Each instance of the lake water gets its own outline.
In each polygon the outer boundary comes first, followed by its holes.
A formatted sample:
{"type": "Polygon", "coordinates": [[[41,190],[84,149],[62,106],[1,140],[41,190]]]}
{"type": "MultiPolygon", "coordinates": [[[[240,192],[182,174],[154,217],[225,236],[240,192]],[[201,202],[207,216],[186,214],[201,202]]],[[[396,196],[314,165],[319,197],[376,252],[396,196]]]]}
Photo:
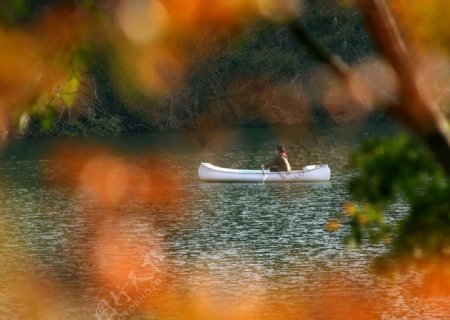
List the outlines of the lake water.
{"type": "MultiPolygon", "coordinates": [[[[383,246],[367,246],[363,250],[348,248],[342,243],[347,227],[331,234],[324,227],[350,198],[345,185],[353,173],[345,169],[349,153],[355,150],[361,140],[367,137],[392,134],[394,129],[384,126],[304,131],[299,128],[253,128],[202,132],[128,135],[111,138],[97,138],[93,147],[91,139],[34,138],[11,141],[3,149],[0,162],[0,291],[0,319],[164,319],[170,309],[177,310],[179,318],[200,319],[176,304],[163,308],[175,295],[196,310],[198,305],[222,306],[225,319],[232,319],[225,314],[234,306],[245,306],[249,313],[274,302],[292,311],[296,319],[331,319],[330,314],[313,304],[331,292],[339,298],[358,295],[368,306],[381,295],[397,304],[396,310],[406,309],[407,319],[443,319],[442,314],[423,307],[422,302],[403,295],[398,287],[384,288],[384,280],[378,280],[368,273],[371,259],[385,250],[383,246]],[[258,168],[272,156],[276,145],[285,144],[292,167],[297,168],[307,165],[327,163],[331,170],[331,182],[278,184],[201,183],[196,176],[200,161],[233,168],[258,168]],[[102,170],[113,173],[112,185],[126,172],[144,179],[146,175],[161,172],[175,176],[176,180],[159,179],[153,191],[162,191],[161,197],[142,201],[138,179],[125,185],[126,190],[113,189],[95,175],[102,170]],[[78,172],[77,166],[97,154],[113,154],[114,160],[103,162],[83,176],[89,188],[84,189],[62,178],[78,172]],[[89,149],[72,153],[72,147],[88,145],[89,149]],[[307,316],[300,316],[298,308],[310,310],[307,316]],[[63,149],[65,156],[53,156],[63,149]],[[174,190],[164,185],[174,183],[174,190]]],[[[393,219],[404,215],[406,208],[400,203],[391,208],[393,219]]],[[[396,314],[382,313],[385,319],[394,319],[396,314]]]]}

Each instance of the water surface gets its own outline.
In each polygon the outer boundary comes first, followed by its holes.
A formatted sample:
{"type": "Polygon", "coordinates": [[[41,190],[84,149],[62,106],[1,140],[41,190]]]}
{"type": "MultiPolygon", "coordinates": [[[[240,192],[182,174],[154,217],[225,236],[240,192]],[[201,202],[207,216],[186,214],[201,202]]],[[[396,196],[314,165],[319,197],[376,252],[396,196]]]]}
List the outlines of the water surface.
{"type": "MultiPolygon", "coordinates": [[[[289,300],[289,296],[311,298],[318,280],[330,273],[355,274],[369,288],[373,288],[373,279],[368,272],[371,259],[385,250],[383,246],[368,246],[363,250],[346,248],[343,243],[346,227],[335,233],[326,232],[325,226],[350,198],[345,185],[353,173],[345,169],[348,156],[363,138],[393,133],[390,127],[362,127],[304,132],[300,130],[259,128],[203,132],[129,135],[112,138],[97,138],[95,143],[125,159],[127,163],[138,166],[157,155],[167,169],[181,180],[174,207],[129,202],[119,208],[100,208],[83,192],[71,185],[60,184],[58,178],[66,168],[52,162],[52,153],[70,143],[91,144],[91,139],[34,138],[12,141],[4,148],[0,161],[0,257],[2,261],[0,280],[4,285],[0,297],[0,311],[10,319],[20,319],[35,296],[23,297],[23,290],[14,291],[32,278],[37,280],[32,287],[50,282],[49,290],[57,290],[58,306],[46,311],[56,319],[101,319],[97,309],[103,301],[118,312],[128,306],[122,295],[122,307],[114,304],[112,283],[104,280],[105,266],[131,254],[143,266],[150,255],[168,267],[163,271],[170,279],[170,291],[184,290],[191,293],[202,291],[225,298],[245,294],[256,297],[275,292],[279,300],[289,300]],[[197,178],[198,165],[202,161],[233,168],[258,168],[272,156],[275,145],[285,144],[293,168],[300,168],[306,165],[327,163],[331,170],[331,181],[326,183],[256,184],[222,183],[202,183],[197,178]],[[99,250],[99,238],[110,237],[113,242],[118,240],[117,250],[99,250]],[[96,259],[103,261],[97,269],[96,259]]],[[[392,207],[393,216],[401,217],[407,209],[400,203],[392,207]]],[[[127,278],[118,278],[118,285],[131,285],[127,278]]],[[[342,276],[335,279],[337,285],[348,280],[342,276]]],[[[132,264],[124,273],[138,272],[132,264]]],[[[142,282],[148,280],[140,270],[142,282]]],[[[73,162],[79,161],[74,153],[73,162]]]]}

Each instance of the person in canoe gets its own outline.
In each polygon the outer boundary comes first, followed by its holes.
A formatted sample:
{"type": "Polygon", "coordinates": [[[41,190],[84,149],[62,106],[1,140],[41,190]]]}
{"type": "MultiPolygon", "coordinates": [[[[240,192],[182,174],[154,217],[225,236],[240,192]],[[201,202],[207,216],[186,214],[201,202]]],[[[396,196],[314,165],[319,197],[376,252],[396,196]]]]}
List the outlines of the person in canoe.
{"type": "Polygon", "coordinates": [[[270,168],[271,173],[272,172],[289,172],[291,171],[291,167],[289,162],[285,148],[281,145],[279,145],[276,150],[276,154],[270,163],[263,165],[263,168],[270,168]]]}

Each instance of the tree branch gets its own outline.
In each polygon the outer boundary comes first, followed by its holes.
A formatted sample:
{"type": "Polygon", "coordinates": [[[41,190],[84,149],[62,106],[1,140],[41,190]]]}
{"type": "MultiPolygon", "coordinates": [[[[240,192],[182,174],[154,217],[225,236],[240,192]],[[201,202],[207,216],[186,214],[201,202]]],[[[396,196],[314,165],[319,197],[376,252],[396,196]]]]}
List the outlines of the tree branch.
{"type": "Polygon", "coordinates": [[[393,17],[388,6],[384,0],[358,0],[359,6],[365,18],[367,26],[381,52],[391,64],[396,72],[400,81],[400,99],[397,105],[387,106],[386,112],[415,131],[420,136],[421,136],[437,159],[443,166],[448,176],[450,176],[450,131],[449,122],[426,91],[423,85],[423,80],[399,31],[396,22],[393,17]]]}
{"type": "MultiPolygon", "coordinates": [[[[393,118],[410,128],[422,138],[443,168],[448,176],[450,176],[450,130],[448,121],[431,99],[420,84],[422,80],[415,66],[408,49],[401,36],[394,19],[391,14],[389,9],[384,0],[358,0],[359,6],[366,20],[366,24],[381,52],[392,65],[398,76],[400,84],[399,100],[385,106],[383,110],[393,118]]],[[[347,84],[350,84],[353,73],[350,67],[338,56],[331,54],[317,42],[297,19],[289,24],[289,28],[301,43],[319,60],[327,64],[338,77],[347,84]]]]}
{"type": "Polygon", "coordinates": [[[336,75],[338,75],[342,80],[347,81],[349,80],[351,72],[351,68],[337,55],[330,54],[320,43],[315,40],[299,19],[295,19],[288,25],[291,31],[301,43],[303,43],[312,54],[322,62],[329,65],[336,75]]]}

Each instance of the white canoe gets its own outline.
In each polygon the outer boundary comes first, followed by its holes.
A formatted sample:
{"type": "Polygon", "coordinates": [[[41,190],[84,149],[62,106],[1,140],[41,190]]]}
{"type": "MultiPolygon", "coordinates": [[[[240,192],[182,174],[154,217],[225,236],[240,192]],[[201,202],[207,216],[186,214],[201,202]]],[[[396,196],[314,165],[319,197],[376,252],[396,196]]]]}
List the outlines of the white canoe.
{"type": "Polygon", "coordinates": [[[310,165],[305,167],[301,170],[293,170],[290,172],[271,172],[268,170],[252,170],[232,169],[219,167],[211,164],[202,162],[199,167],[198,172],[200,180],[215,182],[297,182],[311,182],[330,181],[330,170],[327,164],[319,165],[310,165]]]}

